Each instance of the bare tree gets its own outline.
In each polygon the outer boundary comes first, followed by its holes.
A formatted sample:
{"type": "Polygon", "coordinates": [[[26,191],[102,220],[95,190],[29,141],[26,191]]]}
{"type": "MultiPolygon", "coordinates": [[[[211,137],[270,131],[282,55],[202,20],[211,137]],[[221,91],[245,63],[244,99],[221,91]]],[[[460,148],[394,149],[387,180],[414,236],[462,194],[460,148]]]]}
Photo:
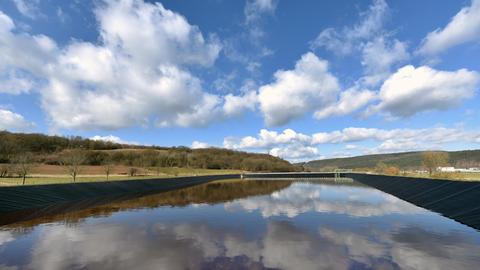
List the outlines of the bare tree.
{"type": "Polygon", "coordinates": [[[72,175],[73,182],[76,182],[76,178],[79,174],[81,169],[80,165],[82,164],[85,159],[85,155],[84,151],[77,149],[73,149],[65,153],[62,160],[62,164],[66,167],[68,172],[71,177],[72,175]]]}
{"type": "Polygon", "coordinates": [[[26,178],[30,171],[31,167],[32,157],[31,153],[26,152],[21,154],[16,155],[13,159],[16,165],[16,170],[19,176],[22,177],[22,185],[26,184],[25,183],[26,178]]]}
{"type": "Polygon", "coordinates": [[[157,165],[156,167],[155,165],[155,171],[157,176],[159,176],[161,171],[161,167],[157,165]]]}
{"type": "Polygon", "coordinates": [[[135,167],[131,167],[128,169],[128,173],[130,177],[136,176],[138,171],[139,170],[135,167]]]}
{"type": "Polygon", "coordinates": [[[143,151],[139,157],[138,159],[138,163],[141,168],[141,176],[146,176],[148,174],[147,163],[147,157],[145,151],[143,151]]]}
{"type": "Polygon", "coordinates": [[[104,172],[106,176],[106,181],[109,181],[109,177],[112,172],[113,168],[113,164],[112,159],[110,155],[108,155],[104,158],[103,162],[103,166],[104,172]]]}
{"type": "Polygon", "coordinates": [[[9,173],[9,170],[10,164],[0,164],[0,177],[7,177],[9,173]]]}
{"type": "Polygon", "coordinates": [[[447,165],[449,160],[449,156],[448,153],[444,152],[426,152],[422,154],[422,160],[423,164],[428,170],[430,175],[432,174],[434,170],[438,168],[439,166],[443,166],[447,165]]]}
{"type": "Polygon", "coordinates": [[[103,165],[105,166],[103,166],[106,177],[107,182],[109,180],[109,176],[111,173],[113,169],[113,165],[109,162],[105,164],[103,165]]]}

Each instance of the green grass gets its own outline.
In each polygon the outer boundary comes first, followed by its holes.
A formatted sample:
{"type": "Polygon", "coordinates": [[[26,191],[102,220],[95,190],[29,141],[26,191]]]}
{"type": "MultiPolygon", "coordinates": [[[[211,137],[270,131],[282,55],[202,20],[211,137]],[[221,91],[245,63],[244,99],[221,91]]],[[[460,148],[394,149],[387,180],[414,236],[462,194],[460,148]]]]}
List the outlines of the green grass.
{"type": "MultiPolygon", "coordinates": [[[[127,176],[113,175],[109,177],[109,181],[139,180],[147,179],[164,178],[187,176],[213,175],[220,174],[234,174],[241,173],[244,171],[236,170],[223,170],[203,169],[181,168],[160,168],[158,176],[156,171],[150,170],[148,175],[127,176]]],[[[44,176],[40,175],[38,176],[31,176],[26,178],[25,185],[55,184],[68,183],[73,183],[72,177],[66,175],[44,176]]],[[[79,175],[76,180],[77,183],[84,182],[99,182],[106,181],[106,176],[97,176],[79,175]]],[[[10,177],[8,178],[0,178],[0,186],[9,186],[22,185],[22,178],[16,177],[10,177]]]]}
{"type": "MultiPolygon", "coordinates": [[[[165,168],[160,168],[158,172],[159,172],[161,176],[163,174],[169,176],[184,176],[201,175],[224,174],[232,174],[241,173],[245,171],[237,170],[215,169],[203,169],[187,168],[167,167],[163,167],[165,168]]],[[[150,168],[149,173],[153,175],[156,175],[157,171],[155,169],[151,169],[150,168]]]]}
{"type": "Polygon", "coordinates": [[[421,178],[442,179],[452,180],[463,181],[480,181],[480,173],[469,173],[455,172],[451,173],[447,172],[438,172],[431,175],[427,173],[421,173],[423,174],[417,173],[408,174],[405,176],[417,177],[421,178]]]}
{"type": "Polygon", "coordinates": [[[384,174],[372,172],[355,171],[355,173],[364,173],[380,175],[393,176],[399,176],[415,178],[420,178],[440,180],[466,181],[480,181],[480,173],[472,173],[452,172],[454,173],[446,172],[437,172],[430,175],[427,173],[422,173],[410,172],[395,174],[396,175],[390,174],[384,174]]]}

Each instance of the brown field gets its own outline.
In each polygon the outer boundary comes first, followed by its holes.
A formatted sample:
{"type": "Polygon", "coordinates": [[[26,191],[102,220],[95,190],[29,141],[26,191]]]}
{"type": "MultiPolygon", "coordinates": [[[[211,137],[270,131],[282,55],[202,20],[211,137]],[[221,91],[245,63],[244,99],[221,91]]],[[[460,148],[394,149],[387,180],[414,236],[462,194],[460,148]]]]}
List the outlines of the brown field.
{"type": "MultiPolygon", "coordinates": [[[[218,174],[232,174],[241,173],[244,171],[236,170],[210,169],[181,168],[173,167],[147,168],[141,168],[135,167],[138,173],[134,176],[129,176],[128,172],[131,167],[122,165],[114,165],[109,177],[109,181],[130,180],[137,179],[160,178],[187,176],[207,175],[218,174]]],[[[29,185],[36,184],[71,183],[72,179],[68,173],[66,167],[58,165],[50,165],[40,164],[38,165],[32,165],[25,184],[29,185]]],[[[77,177],[77,182],[85,182],[106,181],[104,166],[81,166],[80,173],[77,177]]],[[[22,185],[22,178],[18,177],[7,177],[5,178],[0,178],[0,186],[22,185]]]]}
{"type": "MultiPolygon", "coordinates": [[[[67,170],[64,166],[56,165],[51,165],[42,164],[38,165],[34,165],[31,169],[30,175],[63,175],[67,174],[67,170]]],[[[82,175],[101,175],[105,174],[103,166],[93,166],[85,165],[81,167],[80,171],[82,175]]],[[[116,174],[121,175],[127,175],[129,167],[122,165],[116,165],[112,166],[112,170],[111,174],[114,175],[116,174]]]]}

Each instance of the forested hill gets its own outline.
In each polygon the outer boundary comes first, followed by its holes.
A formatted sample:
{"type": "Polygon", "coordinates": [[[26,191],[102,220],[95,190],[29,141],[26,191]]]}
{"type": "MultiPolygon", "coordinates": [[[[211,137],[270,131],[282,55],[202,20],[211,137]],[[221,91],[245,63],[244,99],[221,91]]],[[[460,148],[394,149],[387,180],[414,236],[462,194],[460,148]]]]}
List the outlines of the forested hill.
{"type": "MultiPolygon", "coordinates": [[[[312,170],[322,170],[336,168],[345,168],[349,169],[360,168],[373,168],[381,162],[391,166],[395,166],[399,168],[418,168],[422,166],[422,155],[424,152],[420,151],[418,152],[409,152],[386,154],[382,154],[359,156],[354,157],[329,159],[310,161],[303,164],[306,167],[312,170]]],[[[465,150],[463,151],[437,151],[440,152],[446,152],[449,156],[449,164],[453,166],[480,166],[480,150],[465,150]]]]}
{"type": "Polygon", "coordinates": [[[291,171],[300,170],[301,168],[281,159],[267,154],[251,153],[218,148],[192,149],[182,146],[176,147],[145,146],[121,144],[109,142],[92,140],[76,136],[71,137],[51,136],[40,134],[13,133],[5,131],[0,131],[0,163],[15,163],[19,156],[28,155],[32,163],[60,165],[63,157],[74,151],[81,153],[83,165],[99,165],[112,164],[143,167],[184,167],[214,169],[234,169],[252,171],[291,171]]]}

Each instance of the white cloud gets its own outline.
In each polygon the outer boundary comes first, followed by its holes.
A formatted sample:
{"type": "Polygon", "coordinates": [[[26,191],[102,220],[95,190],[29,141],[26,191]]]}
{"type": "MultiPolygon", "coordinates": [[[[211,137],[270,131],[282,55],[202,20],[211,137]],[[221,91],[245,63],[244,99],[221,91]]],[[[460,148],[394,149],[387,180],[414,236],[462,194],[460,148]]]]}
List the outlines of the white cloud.
{"type": "Polygon", "coordinates": [[[207,143],[198,141],[193,141],[191,145],[192,150],[193,149],[197,149],[208,148],[211,146],[207,143]]]}
{"type": "Polygon", "coordinates": [[[289,188],[272,193],[270,196],[261,196],[233,201],[225,204],[225,208],[233,211],[239,209],[250,212],[257,210],[266,218],[277,216],[284,216],[293,218],[303,213],[310,212],[315,212],[337,214],[343,214],[355,217],[362,217],[383,216],[393,214],[416,214],[421,213],[425,210],[408,203],[393,196],[377,190],[367,189],[361,187],[339,186],[317,185],[302,183],[293,183],[289,188]],[[334,192],[343,194],[333,200],[328,197],[334,192]],[[373,203],[365,203],[367,201],[373,203]]]}
{"type": "Polygon", "coordinates": [[[353,112],[361,108],[376,98],[375,92],[368,90],[359,90],[353,87],[340,93],[340,96],[338,101],[315,112],[313,116],[317,119],[322,119],[334,116],[340,116],[348,114],[353,112]]]}
{"type": "Polygon", "coordinates": [[[43,35],[38,35],[18,34],[14,33],[15,27],[14,21],[0,10],[0,74],[9,74],[13,68],[32,72],[36,75],[45,75],[50,63],[55,60],[54,56],[58,52],[58,48],[53,40],[43,35]]]}
{"type": "Polygon", "coordinates": [[[376,150],[383,152],[388,150],[393,151],[428,149],[436,148],[448,143],[457,142],[468,142],[473,143],[480,135],[480,131],[469,131],[459,128],[449,128],[439,127],[420,129],[393,129],[389,130],[373,128],[366,128],[351,127],[336,131],[315,133],[311,136],[313,145],[320,144],[336,144],[374,140],[382,143],[376,150]],[[397,148],[385,147],[389,145],[397,145],[397,148]],[[403,148],[407,145],[412,145],[415,144],[415,147],[403,148]]]}
{"type": "Polygon", "coordinates": [[[291,146],[281,147],[275,147],[270,150],[269,154],[283,159],[287,159],[292,162],[301,162],[307,160],[321,159],[320,152],[318,148],[312,146],[292,145],[291,146]]]}
{"type": "Polygon", "coordinates": [[[358,145],[352,144],[347,144],[345,147],[345,149],[349,150],[353,150],[358,149],[358,145]]]}
{"type": "Polygon", "coordinates": [[[332,28],[328,28],[322,31],[311,44],[312,49],[318,48],[322,47],[337,54],[349,54],[363,45],[361,43],[375,36],[380,35],[383,29],[383,24],[388,14],[389,10],[387,3],[383,0],[375,0],[368,10],[360,14],[360,22],[350,27],[343,28],[342,31],[338,31],[332,28]]]}
{"type": "Polygon", "coordinates": [[[39,15],[39,11],[37,5],[39,4],[39,0],[27,0],[29,1],[21,0],[12,0],[15,5],[18,11],[24,16],[29,18],[34,19],[39,15]]]}
{"type": "MultiPolygon", "coordinates": [[[[237,116],[243,111],[253,107],[249,103],[252,99],[252,94],[238,97],[231,95],[224,97],[212,94],[204,90],[200,79],[188,71],[191,66],[208,67],[214,64],[221,48],[220,42],[213,36],[206,39],[197,26],[192,25],[181,15],[164,8],[160,3],[154,4],[146,3],[141,0],[124,0],[118,1],[108,0],[98,4],[95,14],[98,21],[100,36],[98,44],[78,41],[73,41],[64,48],[58,48],[54,41],[43,35],[34,36],[24,33],[17,33],[13,21],[0,11],[0,72],[15,70],[28,71],[44,83],[40,92],[42,106],[54,128],[87,129],[115,129],[137,125],[146,126],[153,122],[160,126],[203,126],[226,117],[237,116]]],[[[16,88],[15,92],[25,91],[28,85],[16,88]]]]}
{"type": "Polygon", "coordinates": [[[15,70],[11,70],[5,71],[3,77],[0,73],[0,93],[10,94],[14,95],[18,95],[24,93],[28,93],[32,89],[35,84],[33,80],[27,74],[23,74],[15,70]]]}
{"type": "Polygon", "coordinates": [[[109,135],[105,136],[96,135],[90,138],[92,140],[99,141],[114,142],[112,143],[125,144],[136,145],[140,144],[138,142],[126,141],[125,141],[118,137],[113,135],[109,135]]]}
{"type": "Polygon", "coordinates": [[[426,66],[416,67],[409,65],[400,69],[389,77],[383,84],[380,90],[379,95],[380,103],[371,107],[367,110],[367,114],[383,110],[395,117],[407,117],[423,111],[440,110],[444,110],[458,106],[465,100],[472,97],[477,89],[480,81],[480,75],[476,72],[463,69],[455,71],[439,71],[426,66]]]}
{"type": "Polygon", "coordinates": [[[341,93],[336,103],[331,103],[317,111],[313,117],[320,119],[349,114],[361,108],[369,103],[376,98],[376,93],[368,88],[376,86],[391,74],[391,69],[400,63],[409,59],[410,56],[408,52],[406,43],[400,41],[395,39],[391,40],[391,33],[384,31],[384,23],[389,14],[389,8],[385,0],[376,0],[369,6],[368,10],[361,13],[359,22],[351,26],[345,27],[340,31],[332,28],[328,28],[322,31],[318,36],[310,45],[312,49],[323,48],[340,55],[356,55],[360,54],[362,59],[361,64],[364,67],[363,72],[363,76],[356,80],[353,86],[341,93]]]}
{"type": "Polygon", "coordinates": [[[225,138],[224,143],[224,147],[234,149],[256,149],[261,148],[265,149],[272,148],[277,145],[297,143],[304,144],[308,144],[312,138],[302,133],[298,133],[291,129],[286,129],[281,133],[274,131],[270,131],[265,129],[261,129],[259,133],[257,138],[250,136],[239,139],[233,137],[229,137],[225,138]]]}
{"type": "Polygon", "coordinates": [[[371,41],[367,42],[362,49],[362,64],[365,68],[364,70],[365,76],[360,79],[361,82],[367,85],[376,85],[390,75],[391,69],[392,66],[408,59],[409,55],[406,44],[397,40],[390,42],[384,36],[380,36],[371,41]]]}
{"type": "Polygon", "coordinates": [[[225,95],[225,102],[223,106],[223,110],[227,116],[236,116],[242,114],[246,110],[251,110],[251,111],[255,110],[258,100],[257,93],[254,91],[250,91],[241,96],[236,96],[231,94],[225,95]]]}
{"type": "Polygon", "coordinates": [[[17,113],[4,109],[0,109],[0,130],[19,131],[27,131],[33,128],[34,124],[33,123],[28,121],[21,115],[17,113]]]}
{"type": "Polygon", "coordinates": [[[355,87],[362,88],[375,86],[386,78],[391,72],[391,68],[400,63],[408,60],[410,56],[407,50],[407,43],[391,38],[392,34],[384,29],[384,24],[390,12],[388,4],[383,0],[375,0],[366,11],[360,13],[360,19],[358,23],[351,26],[345,27],[339,31],[333,28],[328,28],[322,31],[310,45],[311,49],[323,48],[339,55],[361,55],[364,75],[355,82],[355,87]]]}
{"type": "MultiPolygon", "coordinates": [[[[319,132],[310,135],[299,133],[291,129],[287,129],[280,133],[263,129],[259,131],[258,137],[248,136],[242,138],[228,137],[224,139],[223,146],[226,148],[244,150],[251,150],[269,153],[294,162],[322,158],[326,158],[326,155],[320,151],[318,147],[330,144],[346,144],[345,148],[348,150],[356,150],[361,151],[365,154],[412,151],[415,150],[437,150],[442,149],[447,145],[453,143],[480,143],[480,131],[470,130],[466,130],[462,128],[454,128],[436,127],[420,129],[392,129],[390,130],[373,128],[349,127],[341,130],[337,130],[328,132],[319,132]],[[375,146],[364,147],[359,145],[351,145],[352,142],[370,142],[376,142],[375,146]]],[[[333,156],[346,156],[346,153],[334,153],[333,156]]]]}
{"type": "Polygon", "coordinates": [[[245,19],[247,24],[257,20],[264,14],[266,13],[273,14],[275,10],[278,3],[278,1],[276,0],[247,0],[246,3],[244,10],[245,15],[245,19]]]}
{"type": "Polygon", "coordinates": [[[467,7],[462,8],[443,29],[437,29],[429,33],[425,38],[419,50],[419,53],[430,55],[437,54],[450,48],[467,42],[476,41],[480,41],[480,0],[472,0],[471,5],[467,7]]]}
{"type": "Polygon", "coordinates": [[[9,242],[14,240],[14,238],[11,232],[5,231],[0,231],[0,246],[1,246],[9,242]]]}
{"type": "Polygon", "coordinates": [[[264,85],[259,88],[259,98],[260,108],[264,116],[266,124],[270,126],[278,126],[286,124],[292,120],[300,117],[309,112],[318,110],[335,102],[336,96],[340,89],[337,79],[328,70],[328,62],[320,59],[314,54],[310,52],[303,55],[297,62],[293,70],[280,70],[275,73],[275,81],[269,84],[264,85]]]}
{"type": "Polygon", "coordinates": [[[107,0],[105,4],[96,9],[96,15],[100,25],[101,37],[107,47],[113,51],[117,49],[119,53],[126,54],[133,59],[133,64],[139,64],[146,67],[154,67],[159,65],[178,64],[197,64],[209,66],[215,61],[221,48],[219,42],[215,40],[206,41],[198,27],[189,24],[186,18],[177,13],[164,8],[162,4],[149,4],[139,0],[123,0],[119,1],[107,0]]]}

